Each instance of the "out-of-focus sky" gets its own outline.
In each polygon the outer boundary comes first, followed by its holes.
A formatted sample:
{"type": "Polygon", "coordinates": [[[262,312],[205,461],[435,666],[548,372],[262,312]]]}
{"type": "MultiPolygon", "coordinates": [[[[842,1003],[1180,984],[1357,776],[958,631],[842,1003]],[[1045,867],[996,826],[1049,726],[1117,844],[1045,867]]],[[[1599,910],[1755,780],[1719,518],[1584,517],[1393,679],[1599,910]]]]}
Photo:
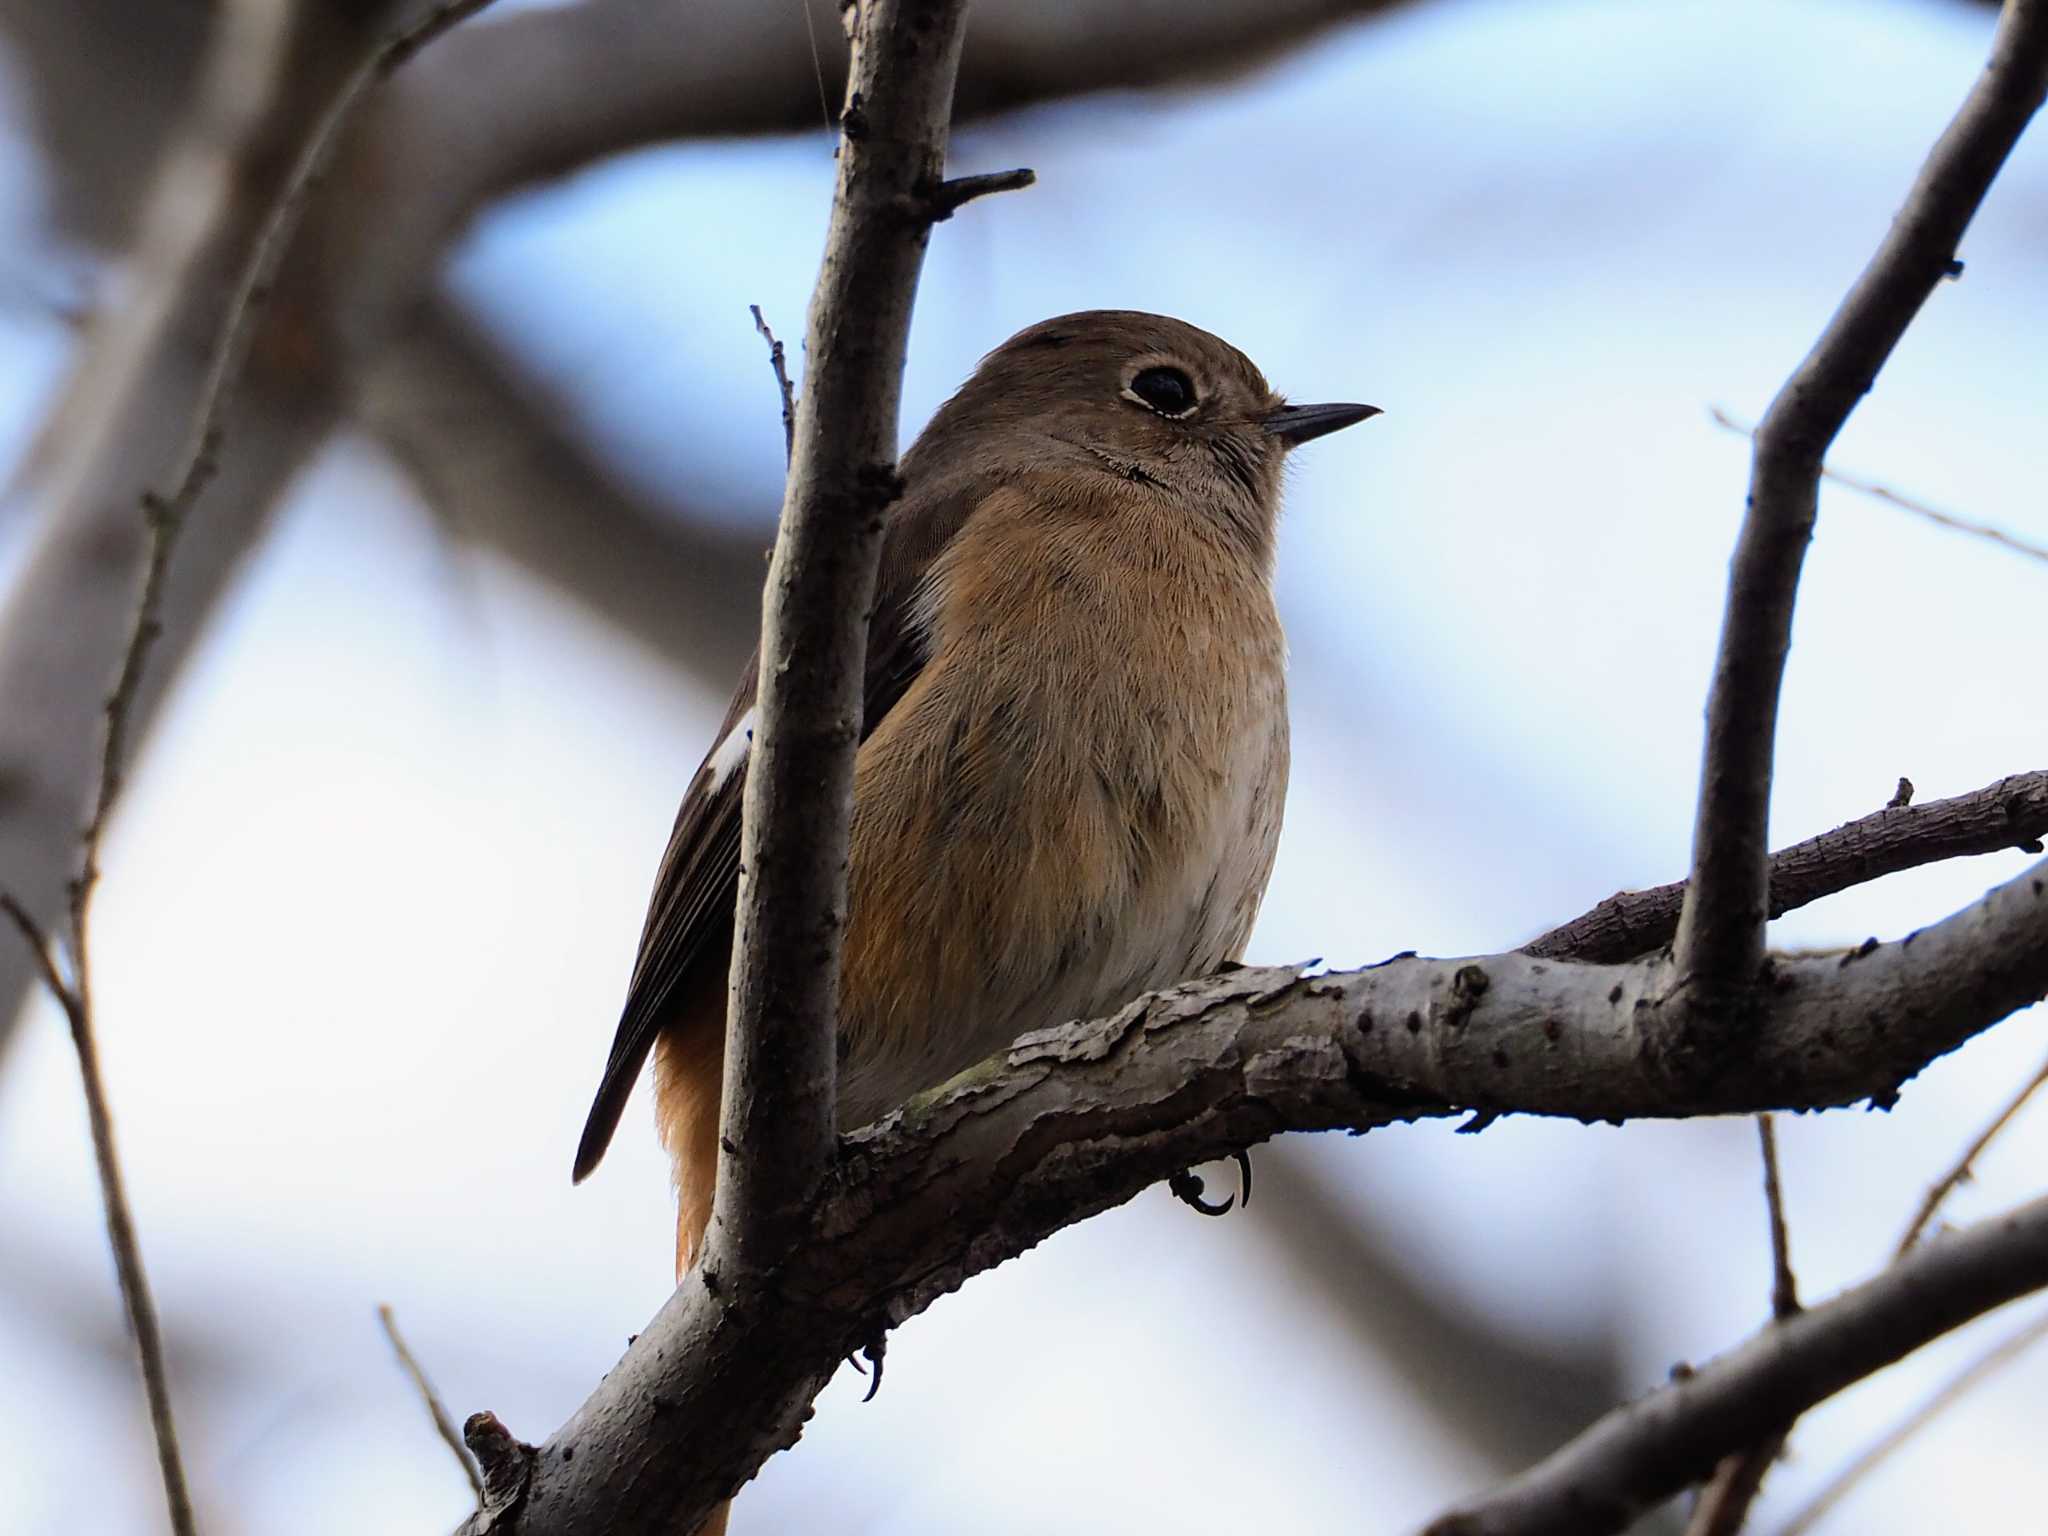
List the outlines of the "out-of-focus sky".
{"type": "MultiPolygon", "coordinates": [[[[920,296],[903,417],[911,428],[1005,335],[1069,308],[1131,306],[1176,313],[1234,340],[1296,398],[1365,398],[1387,415],[1299,456],[1280,553],[1297,744],[1287,827],[1253,960],[1503,949],[1618,888],[1674,878],[1686,862],[1703,698],[1747,460],[1707,407],[1754,419],[1840,299],[1986,54],[1991,15],[1941,0],[1596,4],[1434,0],[1352,27],[1226,86],[1092,99],[1022,113],[958,135],[956,168],[1036,167],[1038,188],[974,206],[937,232],[920,296]]],[[[639,1103],[599,1176],[572,1191],[568,1158],[610,1035],[656,857],[723,701],[531,580],[443,543],[398,471],[349,440],[324,453],[180,686],[113,835],[96,942],[107,1073],[165,1325],[204,1361],[177,1380],[192,1471],[217,1530],[436,1530],[458,1519],[467,1493],[382,1344],[373,1307],[388,1300],[458,1416],[485,1405],[534,1440],[567,1415],[670,1289],[666,1171],[639,1103]]],[[[879,1399],[846,1372],[804,1437],[742,1496],[734,1531],[1399,1532],[1488,1475],[1258,1216],[1206,1223],[1156,1191],[973,1283],[897,1333],[879,1399]]],[[[824,133],[637,153],[492,213],[456,258],[461,295],[579,414],[579,429],[652,496],[753,521],[778,498],[781,426],[748,302],[799,336],[832,179],[824,133]]],[[[1428,1286],[1535,1338],[1613,1339],[1631,1390],[1735,1342],[1766,1315],[1769,1277],[1752,1129],[1743,1121],[1599,1128],[1510,1120],[1469,1138],[1432,1125],[1287,1148],[1336,1189],[1349,1222],[1428,1286]]],[[[2041,663],[2048,568],[1830,487],[1806,575],[1784,701],[1773,833],[1783,843],[1882,806],[1903,773],[1930,799],[2048,763],[2041,663]]],[[[9,1531],[158,1529],[143,1413],[124,1357],[97,1352],[116,1308],[73,1065],[56,1013],[42,1003],[0,1071],[0,1480],[9,1531]]],[[[1937,293],[1837,447],[1836,463],[2047,543],[2048,140],[2038,134],[2012,160],[1963,248],[1967,275],[1937,293]]],[[[1816,1298],[1880,1263],[1925,1185],[2044,1049],[2039,1009],[1934,1067],[1885,1115],[1846,1111],[1781,1125],[1795,1264],[1816,1298]]],[[[2038,1501],[2043,1354],[1984,1387],[1836,1516],[1838,1531],[1991,1530],[2038,1501]]],[[[0,455],[31,431],[66,363],[77,263],[47,243],[34,148],[0,137],[0,455]]],[[[2000,1318],[1849,1394],[1803,1424],[1759,1519],[1773,1523],[2013,1318],[2000,1318]]],[[[2013,853],[1884,881],[1781,922],[1782,942],[1830,945],[1925,924],[2023,866],[2013,853]]],[[[1974,1217],[2035,1192],[2048,1120],[2020,1124],[1954,1204],[1974,1217]]],[[[21,545],[27,514],[0,517],[0,574],[21,545]]]]}

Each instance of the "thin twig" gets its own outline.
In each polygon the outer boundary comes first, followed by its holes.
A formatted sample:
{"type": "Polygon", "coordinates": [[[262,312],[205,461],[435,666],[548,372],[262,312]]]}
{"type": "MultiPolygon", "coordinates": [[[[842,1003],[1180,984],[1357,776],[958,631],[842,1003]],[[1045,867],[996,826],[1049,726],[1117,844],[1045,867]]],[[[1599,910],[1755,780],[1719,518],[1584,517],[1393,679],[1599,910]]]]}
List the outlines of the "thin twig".
{"type": "Polygon", "coordinates": [[[492,0],[443,0],[415,22],[387,37],[346,82],[306,143],[240,272],[195,410],[192,432],[168,493],[144,492],[142,504],[150,545],[128,640],[105,709],[107,724],[92,807],[82,832],[79,872],[69,885],[69,909],[73,980],[65,985],[47,943],[19,903],[8,901],[8,912],[35,950],[46,981],[66,1013],[79,1063],[109,1237],[123,1299],[137,1347],[172,1529],[179,1536],[193,1536],[197,1528],[177,1440],[159,1324],[118,1159],[96,1041],[89,942],[91,901],[100,878],[100,852],[106,828],[124,782],[131,719],[152,648],[161,631],[161,608],[172,554],[189,512],[217,470],[226,422],[252,336],[287,247],[352,115],[374,86],[427,43],[492,0]]]}
{"type": "MultiPolygon", "coordinates": [[[[1734,1536],[1742,1530],[1766,1477],[1783,1452],[1789,1433],[1789,1425],[1722,1459],[1699,1496],[1686,1530],[1686,1536],[1734,1536]]],[[[1800,1311],[1796,1280],[1790,1263],[1789,1244],[1773,1116],[1765,1113],[1755,1116],[1762,1163],[1772,1259],[1771,1309],[1774,1322],[1783,1322],[1800,1311]]]]}
{"type": "Polygon", "coordinates": [[[63,977],[48,935],[20,901],[9,892],[0,892],[0,909],[15,925],[29,949],[46,987],[68,1014],[77,1001],[63,977]]]}
{"type": "Polygon", "coordinates": [[[1992,1346],[1937,1391],[1929,1399],[1850,1462],[1781,1528],[1777,1536],[1804,1536],[1856,1486],[1930,1422],[1977,1385],[2014,1360],[2048,1334],[2048,1313],[2044,1313],[2020,1330],[1992,1346]]]}
{"type": "Polygon", "coordinates": [[[778,388],[785,441],[786,465],[793,458],[795,434],[795,398],[792,384],[787,372],[784,346],[766,323],[760,305],[750,304],[749,309],[758,332],[768,344],[771,366],[778,388]]]}
{"type": "MultiPolygon", "coordinates": [[[[1953,530],[1992,541],[2027,557],[2048,562],[2048,548],[2034,544],[1992,525],[1964,519],[1892,490],[1881,483],[1823,464],[1820,474],[1826,479],[1953,530]]],[[[1753,437],[1755,429],[1718,406],[1709,407],[1709,414],[1717,425],[1740,436],[1753,437]]]]}
{"type": "Polygon", "coordinates": [[[379,1320],[395,1355],[423,1400],[438,1434],[458,1461],[476,1496],[481,1508],[484,1496],[484,1482],[479,1468],[429,1378],[399,1332],[392,1307],[381,1303],[377,1309],[379,1320]]]}
{"type": "Polygon", "coordinates": [[[1698,1006],[1664,1046],[1676,1066],[1719,1061],[1744,1017],[1737,1003],[1758,980],[1768,909],[1768,819],[1778,707],[1802,562],[1814,525],[1821,466],[1828,448],[1925,302],[1954,264],[1956,247],[2002,166],[2048,91],[2048,0],[2006,0],[1988,63],[1950,125],[1931,151],[1883,241],[1813,347],[1773,400],[1755,434],[1749,502],[1731,564],[1723,625],[1706,714],[1706,735],[1693,837],[1692,874],[1675,946],[1676,969],[1698,1006]]]}
{"type": "MultiPolygon", "coordinates": [[[[1883,876],[1954,857],[1986,854],[2014,848],[2039,854],[2041,837],[2048,834],[2048,770],[2010,776],[1969,794],[1915,805],[1894,803],[1884,809],[1788,847],[1774,855],[1770,870],[1769,913],[1773,917],[1883,876]]],[[[1682,881],[1640,891],[1622,892],[1523,946],[1524,954],[1610,963],[1645,954],[1668,942],[1675,932],[1686,886],[1682,881]]]]}
{"type": "Polygon", "coordinates": [[[928,200],[929,217],[935,222],[948,219],[968,202],[993,194],[1027,189],[1036,183],[1035,172],[1028,168],[1017,168],[1005,172],[983,173],[944,180],[932,191],[928,200]]]}
{"type": "Polygon", "coordinates": [[[159,1320],[148,1281],[115,1144],[109,1104],[97,1051],[82,955],[75,955],[78,981],[67,984],[58,968],[50,938],[12,895],[0,895],[0,905],[29,945],[48,988],[65,1013],[79,1065],[110,1247],[115,1261],[118,1285],[138,1354],[170,1525],[176,1536],[196,1536],[197,1525],[178,1443],[159,1320]]]}
{"type": "Polygon", "coordinates": [[[1790,1262],[1788,1229],[1783,1198],[1774,1121],[1770,1112],[1756,1116],[1768,1214],[1773,1270],[1771,1301],[1773,1318],[1781,1322],[1801,1310],[1796,1280],[1790,1262]]]}
{"type": "Polygon", "coordinates": [[[2031,1098],[2048,1080],[2048,1061],[2044,1063],[1973,1140],[1947,1172],[1929,1188],[1898,1245],[1896,1253],[1902,1257],[1918,1242],[1948,1196],[1957,1187],[1971,1178],[1975,1162],[2014,1119],[2031,1098]]]}
{"type": "Polygon", "coordinates": [[[490,5],[493,0],[442,0],[413,23],[388,36],[347,80],[305,144],[239,275],[200,395],[189,440],[168,493],[145,492],[142,505],[152,537],[130,636],[106,709],[108,722],[94,804],[84,829],[81,868],[71,892],[75,938],[99,875],[98,855],[105,827],[124,780],[130,717],[151,650],[161,631],[160,611],[170,559],[190,510],[216,473],[226,424],[251,340],[292,237],[353,116],[376,85],[433,39],[490,5]]]}

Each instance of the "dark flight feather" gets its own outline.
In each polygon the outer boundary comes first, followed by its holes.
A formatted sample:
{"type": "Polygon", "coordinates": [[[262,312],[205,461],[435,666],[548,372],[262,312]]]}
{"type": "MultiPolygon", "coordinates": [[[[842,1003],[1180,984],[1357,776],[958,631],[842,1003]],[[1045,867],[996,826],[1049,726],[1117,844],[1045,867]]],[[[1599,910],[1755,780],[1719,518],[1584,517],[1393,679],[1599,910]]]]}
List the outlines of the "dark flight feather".
{"type": "MultiPolygon", "coordinates": [[[[690,782],[659,867],[628,994],[599,1087],[577,1149],[573,1176],[578,1183],[597,1166],[611,1140],[633,1087],[674,1002],[701,965],[728,966],[737,892],[742,813],[748,758],[714,785],[713,758],[756,701],[758,649],[745,668],[714,745],[690,782]]],[[[914,604],[925,572],[993,485],[980,475],[957,476],[921,495],[915,476],[919,459],[915,446],[902,465],[909,488],[892,517],[885,541],[866,658],[862,740],[866,739],[907,691],[927,662],[925,637],[915,623],[914,604]]]]}

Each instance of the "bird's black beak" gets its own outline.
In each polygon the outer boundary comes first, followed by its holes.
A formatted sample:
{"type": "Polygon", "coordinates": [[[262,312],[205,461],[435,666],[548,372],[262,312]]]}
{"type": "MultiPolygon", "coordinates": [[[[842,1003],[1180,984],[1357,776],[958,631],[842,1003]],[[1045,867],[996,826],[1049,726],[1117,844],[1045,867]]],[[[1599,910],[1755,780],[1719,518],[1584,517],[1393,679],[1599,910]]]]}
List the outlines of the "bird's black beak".
{"type": "Polygon", "coordinates": [[[1378,407],[1354,403],[1326,403],[1307,405],[1286,405],[1264,417],[1261,423],[1265,430],[1291,447],[1342,429],[1382,413],[1378,407]]]}

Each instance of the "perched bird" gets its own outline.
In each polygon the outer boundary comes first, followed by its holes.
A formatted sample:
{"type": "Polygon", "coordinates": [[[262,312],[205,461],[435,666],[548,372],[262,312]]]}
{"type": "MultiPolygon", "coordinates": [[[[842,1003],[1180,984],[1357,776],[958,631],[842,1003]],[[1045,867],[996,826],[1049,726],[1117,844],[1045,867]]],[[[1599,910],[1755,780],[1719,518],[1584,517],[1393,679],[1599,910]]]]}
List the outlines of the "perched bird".
{"type": "MultiPolygon", "coordinates": [[[[1263,895],[1280,830],[1288,766],[1284,642],[1270,587],[1283,463],[1291,447],[1377,414],[1362,404],[1288,405],[1236,348],[1182,321],[1136,312],[1098,310],[1034,324],[988,355],[901,460],[904,493],[889,515],[869,636],[862,741],[857,756],[840,1003],[840,1125],[858,1127],[1038,1027],[1106,1014],[1136,994],[1208,972],[1240,955],[1263,895]]],[[[705,1234],[715,1185],[728,977],[757,671],[749,662],[714,746],[690,782],[658,873],[624,1010],[574,1164],[579,1182],[600,1161],[647,1055],[654,1052],[657,1126],[677,1171],[679,1275],[705,1234]]]]}

